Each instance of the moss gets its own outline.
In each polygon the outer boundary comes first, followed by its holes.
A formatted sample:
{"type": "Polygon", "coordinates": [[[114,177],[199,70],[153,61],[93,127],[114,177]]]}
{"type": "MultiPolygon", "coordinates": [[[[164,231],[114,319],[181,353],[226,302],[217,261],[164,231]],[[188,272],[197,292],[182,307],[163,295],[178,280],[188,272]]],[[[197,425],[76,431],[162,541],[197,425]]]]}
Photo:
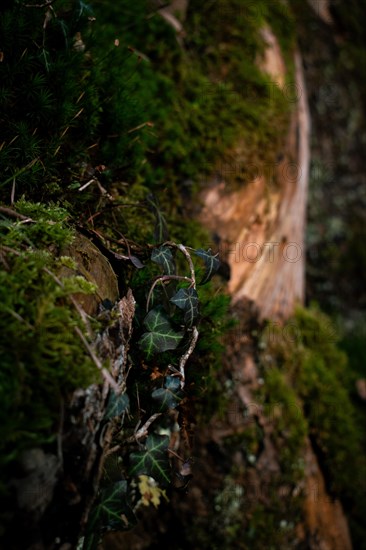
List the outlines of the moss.
{"type": "Polygon", "coordinates": [[[295,393],[295,399],[300,403],[308,424],[308,434],[320,461],[328,489],[332,494],[341,498],[351,519],[359,528],[362,523],[359,511],[365,508],[364,483],[366,472],[364,453],[365,429],[352,399],[354,378],[351,373],[345,353],[338,347],[339,336],[331,319],[314,306],[310,309],[299,308],[287,327],[272,329],[267,332],[265,358],[267,373],[276,372],[275,379],[286,375],[291,383],[290,395],[295,393]]]}
{"type": "Polygon", "coordinates": [[[295,484],[303,475],[303,456],[305,437],[308,432],[308,426],[298,397],[295,391],[291,386],[290,382],[286,379],[286,375],[277,368],[270,368],[264,372],[264,382],[262,389],[259,393],[259,397],[263,402],[263,412],[272,424],[272,438],[278,452],[280,465],[282,470],[282,479],[295,484]]]}
{"type": "Polygon", "coordinates": [[[214,283],[212,282],[201,288],[200,296],[201,304],[201,319],[199,325],[200,338],[191,361],[191,365],[187,373],[188,381],[191,386],[190,393],[195,402],[195,406],[198,422],[203,425],[218,411],[225,409],[226,399],[217,375],[222,368],[222,360],[225,349],[223,338],[233,324],[229,309],[230,300],[229,296],[214,291],[214,283]]]}
{"type": "MultiPolygon", "coordinates": [[[[216,164],[216,169],[231,183],[243,183],[251,176],[247,169],[247,165],[256,166],[257,170],[264,171],[266,166],[273,165],[281,146],[281,128],[286,129],[290,107],[288,100],[267,76],[262,74],[257,65],[257,60],[264,50],[264,45],[259,33],[260,27],[275,20],[276,7],[265,2],[246,6],[236,0],[220,0],[212,10],[208,4],[204,6],[198,2],[190,2],[186,24],[188,32],[191,56],[198,55],[195,64],[207,81],[202,80],[201,93],[197,106],[209,125],[204,126],[207,136],[205,142],[215,148],[212,155],[206,153],[205,164],[209,170],[213,158],[216,164]],[[240,150],[240,159],[233,160],[228,149],[239,136],[242,143],[240,150]],[[218,143],[216,134],[217,130],[220,134],[218,143]],[[215,116],[218,111],[221,117],[215,116]]],[[[286,42],[286,52],[290,57],[292,53],[291,39],[286,42]]],[[[284,24],[289,35],[292,33],[291,27],[284,24]]]]}
{"type": "Polygon", "coordinates": [[[232,454],[238,451],[244,454],[248,464],[253,464],[256,460],[263,448],[263,437],[264,433],[262,428],[254,419],[244,430],[224,438],[224,445],[226,450],[232,454]]]}
{"type": "MultiPolygon", "coordinates": [[[[205,233],[185,216],[185,198],[193,199],[201,178],[218,168],[224,173],[233,146],[240,137],[243,153],[240,166],[236,166],[230,182],[242,185],[248,178],[246,162],[263,167],[274,162],[283,144],[282,130],[286,129],[291,107],[284,96],[257,67],[257,57],[265,48],[257,29],[273,19],[286,55],[292,55],[291,27],[281,20],[278,8],[259,3],[263,12],[258,21],[254,4],[245,11],[238,0],[220,0],[213,10],[201,2],[192,1],[184,24],[187,35],[181,47],[174,31],[145,0],[111,2],[93,0],[96,21],[91,25],[89,7],[82,2],[60,0],[53,3],[54,14],[44,28],[44,11],[27,9],[17,2],[9,0],[1,6],[1,34],[5,46],[0,75],[15,77],[0,90],[1,119],[5,141],[0,145],[1,185],[9,197],[13,186],[18,197],[23,194],[34,202],[18,201],[16,210],[34,221],[1,219],[1,233],[6,248],[2,252],[1,295],[6,314],[1,320],[1,350],[4,358],[1,385],[3,402],[1,443],[5,465],[10,468],[23,449],[40,444],[54,446],[61,404],[73,390],[99,379],[90,358],[75,336],[75,327],[85,328],[70,303],[71,294],[95,292],[95,287],[77,275],[59,283],[54,276],[63,265],[73,270],[73,262],[58,255],[75,237],[70,224],[85,225],[115,241],[117,252],[127,243],[147,264],[158,221],[147,194],[156,193],[175,240],[197,248],[209,242],[205,233]],[[76,32],[84,48],[75,47],[76,32]],[[56,200],[68,210],[50,202],[56,200]],[[113,196],[113,203],[103,189],[113,196]]],[[[212,374],[220,368],[221,336],[230,324],[227,314],[229,298],[223,294],[220,283],[205,286],[201,294],[200,342],[187,370],[187,393],[206,405],[197,408],[201,421],[220,405],[221,388],[212,374]]],[[[290,536],[276,531],[285,512],[276,496],[266,524],[264,510],[250,506],[246,519],[243,547],[273,538],[273,544],[286,544],[290,536]]],[[[238,503],[234,501],[216,531],[218,548],[236,547],[241,526],[238,503]]],[[[146,300],[146,283],[154,273],[148,267],[131,278],[132,267],[121,270],[122,284],[131,284],[141,309],[146,300]]],[[[130,383],[139,387],[142,408],[149,408],[150,366],[143,371],[131,368],[130,383]]],[[[254,453],[258,433],[243,435],[244,446],[254,453]]],[[[146,366],[131,346],[132,361],[146,366]]],[[[234,471],[228,488],[240,483],[234,471]]],[[[279,439],[286,432],[285,425],[278,428],[279,439]]],[[[169,365],[168,354],[161,361],[169,365]]]]}
{"type": "Polygon", "coordinates": [[[281,483],[280,479],[274,474],[270,485],[261,485],[251,486],[249,479],[245,482],[231,475],[225,477],[221,489],[216,491],[212,501],[208,518],[194,518],[186,537],[191,544],[202,549],[231,550],[238,548],[245,550],[249,548],[254,550],[286,548],[295,547],[297,540],[297,536],[295,527],[301,517],[301,498],[288,495],[284,498],[280,491],[281,483]],[[210,529],[206,530],[209,523],[210,529]],[[260,503],[265,500],[265,504],[260,503]]]}
{"type": "Polygon", "coordinates": [[[58,206],[48,206],[20,201],[16,206],[17,212],[23,215],[24,219],[9,218],[6,214],[1,214],[0,221],[1,244],[0,295],[2,306],[0,338],[1,361],[2,365],[0,386],[2,407],[1,412],[1,463],[3,467],[15,463],[21,450],[54,440],[58,427],[58,421],[62,400],[67,398],[73,390],[99,380],[99,375],[95,366],[75,333],[75,328],[85,331],[84,325],[69,299],[74,293],[90,294],[95,292],[95,287],[83,277],[76,275],[63,279],[58,278],[59,269],[66,263],[73,265],[64,258],[57,257],[61,248],[73,240],[74,232],[67,223],[68,213],[58,206]]]}

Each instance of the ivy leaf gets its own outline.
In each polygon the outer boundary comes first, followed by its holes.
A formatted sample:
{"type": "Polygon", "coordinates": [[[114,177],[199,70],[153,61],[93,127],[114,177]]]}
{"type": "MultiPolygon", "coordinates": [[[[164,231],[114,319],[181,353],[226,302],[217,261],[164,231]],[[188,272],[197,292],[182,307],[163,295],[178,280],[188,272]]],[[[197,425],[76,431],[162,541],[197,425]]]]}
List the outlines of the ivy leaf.
{"type": "Polygon", "coordinates": [[[120,416],[128,409],[129,405],[129,396],[125,393],[117,395],[113,390],[109,397],[105,414],[105,417],[107,420],[116,417],[120,416]]]}
{"type": "Polygon", "coordinates": [[[147,355],[149,357],[153,354],[175,349],[177,347],[184,335],[184,332],[176,332],[172,327],[169,321],[160,308],[155,308],[148,313],[144,321],[144,324],[148,331],[143,334],[139,341],[139,345],[147,355]]]}
{"type": "Polygon", "coordinates": [[[155,263],[159,265],[163,268],[165,274],[170,275],[174,274],[175,272],[174,258],[171,249],[167,246],[162,246],[153,250],[151,256],[151,260],[155,263]]]}
{"type": "Polygon", "coordinates": [[[158,403],[159,407],[159,412],[165,411],[169,409],[173,409],[177,407],[182,399],[182,393],[180,389],[180,381],[179,377],[169,376],[165,378],[164,387],[154,390],[152,394],[152,398],[158,403]]]}
{"type": "Polygon", "coordinates": [[[127,486],[127,480],[122,480],[115,483],[107,488],[103,489],[97,502],[93,507],[90,514],[83,546],[83,550],[90,550],[97,547],[99,536],[104,532],[110,530],[127,530],[137,524],[136,518],[128,501],[127,486]]]}
{"type": "Polygon", "coordinates": [[[169,300],[185,312],[184,318],[184,322],[186,326],[192,327],[196,320],[198,316],[198,307],[199,303],[197,291],[193,288],[182,288],[169,300]]]}
{"type": "Polygon", "coordinates": [[[130,472],[130,476],[137,476],[144,474],[154,478],[160,485],[168,485],[170,482],[170,467],[167,452],[170,437],[166,436],[161,436],[154,434],[148,436],[146,443],[146,450],[133,453],[131,453],[130,458],[132,466],[130,472]]]}
{"type": "Polygon", "coordinates": [[[212,255],[211,250],[212,249],[208,249],[208,251],[201,249],[197,249],[195,252],[196,255],[203,259],[206,268],[205,273],[199,284],[204,284],[208,282],[216,272],[219,268],[220,264],[220,260],[218,259],[217,255],[212,255]]]}

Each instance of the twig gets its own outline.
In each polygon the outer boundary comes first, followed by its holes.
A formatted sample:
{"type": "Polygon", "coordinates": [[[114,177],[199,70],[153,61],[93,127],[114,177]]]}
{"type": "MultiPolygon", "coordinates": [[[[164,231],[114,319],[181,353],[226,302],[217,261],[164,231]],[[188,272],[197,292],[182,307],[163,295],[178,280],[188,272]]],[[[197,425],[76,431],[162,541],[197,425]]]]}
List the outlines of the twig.
{"type": "Polygon", "coordinates": [[[110,201],[113,201],[114,200],[112,196],[101,184],[97,178],[96,181],[99,190],[102,196],[106,196],[110,201]]]}
{"type": "Polygon", "coordinates": [[[101,371],[103,376],[108,384],[113,388],[115,392],[119,391],[118,385],[108,371],[108,370],[103,367],[99,359],[94,352],[92,348],[82,332],[79,327],[75,326],[74,329],[76,333],[80,338],[84,345],[90,356],[97,368],[101,371]]]}
{"type": "Polygon", "coordinates": [[[11,309],[6,307],[6,311],[16,319],[20,322],[23,323],[27,326],[29,330],[33,331],[35,330],[33,326],[16,312],[15,311],[11,309]]]}
{"type": "Polygon", "coordinates": [[[27,8],[42,8],[51,6],[55,1],[56,0],[47,0],[42,4],[24,4],[23,6],[27,8]]]}
{"type": "Polygon", "coordinates": [[[78,192],[80,192],[84,190],[91,184],[96,182],[96,180],[97,179],[93,178],[90,180],[85,184],[78,189],[78,192]]]}
{"type": "Polygon", "coordinates": [[[184,463],[185,461],[184,459],[179,456],[176,452],[169,448],[167,449],[169,453],[170,453],[174,456],[179,460],[184,463]]]}
{"type": "Polygon", "coordinates": [[[25,221],[30,222],[35,222],[32,219],[17,212],[11,208],[0,206],[0,212],[9,216],[12,217],[25,221]]]}
{"type": "Polygon", "coordinates": [[[5,256],[1,251],[0,249],[0,260],[1,262],[4,266],[7,271],[10,271],[10,267],[8,263],[5,258],[5,256]]]}
{"type": "Polygon", "coordinates": [[[115,446],[111,448],[107,451],[105,452],[104,459],[105,459],[112,454],[113,454],[121,449],[121,445],[115,445],[115,446]]]}
{"type": "Polygon", "coordinates": [[[181,380],[180,385],[181,383],[181,389],[183,389],[185,384],[185,366],[195,347],[198,339],[199,334],[197,328],[194,326],[192,329],[192,336],[191,340],[190,345],[187,351],[181,358],[179,364],[179,369],[181,380]]]}
{"type": "Polygon", "coordinates": [[[154,125],[152,122],[148,121],[138,125],[138,126],[127,131],[127,133],[131,133],[140,129],[146,126],[151,127],[155,126],[154,125]]]}
{"type": "Polygon", "coordinates": [[[136,441],[145,437],[148,435],[148,429],[153,422],[159,417],[160,417],[162,413],[156,413],[151,416],[139,430],[132,436],[126,440],[126,443],[130,443],[136,441]]]}
{"type": "Polygon", "coordinates": [[[146,311],[148,311],[149,307],[149,305],[153,291],[157,283],[172,280],[183,280],[189,282],[193,285],[193,282],[191,278],[185,276],[173,275],[159,275],[154,281],[150,289],[147,299],[146,311]]]}
{"type": "Polygon", "coordinates": [[[21,256],[21,253],[18,251],[12,248],[5,245],[0,245],[0,249],[5,251],[6,252],[12,253],[16,255],[17,256],[21,256]]]}
{"type": "Polygon", "coordinates": [[[166,245],[171,246],[177,248],[183,253],[187,260],[190,268],[191,277],[192,283],[192,288],[196,288],[195,270],[194,267],[192,259],[187,249],[184,245],[180,244],[177,244],[171,241],[168,241],[163,244],[163,246],[166,245]]]}
{"type": "Polygon", "coordinates": [[[20,169],[14,174],[8,178],[3,182],[0,183],[0,187],[2,187],[6,185],[11,181],[12,181],[14,186],[14,179],[16,178],[31,168],[38,162],[40,162],[40,158],[35,158],[27,164],[27,165],[20,169]]]}
{"type": "Polygon", "coordinates": [[[13,181],[11,193],[11,196],[10,201],[12,205],[13,205],[15,198],[16,179],[14,177],[13,181]]]}

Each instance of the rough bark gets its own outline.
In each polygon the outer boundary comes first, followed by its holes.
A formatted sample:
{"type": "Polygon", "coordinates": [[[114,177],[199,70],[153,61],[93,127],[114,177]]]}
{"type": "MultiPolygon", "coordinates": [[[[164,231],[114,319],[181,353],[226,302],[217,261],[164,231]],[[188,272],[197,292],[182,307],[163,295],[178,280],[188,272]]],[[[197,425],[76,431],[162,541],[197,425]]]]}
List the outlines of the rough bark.
{"type": "MultiPolygon", "coordinates": [[[[221,383],[230,380],[233,387],[225,418],[215,417],[197,432],[192,452],[195,458],[194,477],[186,496],[172,494],[169,506],[144,515],[138,528],[127,534],[111,534],[104,539],[103,549],[116,550],[123,547],[134,549],[154,548],[163,543],[173,549],[188,548],[197,543],[197,532],[214,530],[211,522],[221,520],[214,510],[215,497],[223,489],[226,477],[234,469],[239,472],[237,483],[244,493],[244,497],[240,502],[239,522],[243,531],[257,506],[272,508],[275,490],[278,506],[290,515],[294,495],[304,494],[303,514],[296,526],[295,538],[286,540],[286,546],[307,550],[330,549],[348,550],[352,548],[348,527],[340,502],[333,500],[327,493],[323,477],[310,442],[306,441],[304,454],[305,464],[305,477],[294,486],[281,473],[279,450],[273,442],[273,419],[266,417],[255,396],[261,382],[256,363],[256,346],[250,332],[264,319],[285,320],[293,313],[295,305],[304,301],[304,271],[305,259],[304,242],[307,189],[309,166],[309,143],[310,121],[301,57],[297,52],[295,61],[296,67],[297,103],[292,114],[283,158],[275,167],[277,186],[270,185],[263,173],[241,189],[232,191],[223,180],[213,180],[202,194],[203,207],[198,219],[219,238],[221,253],[225,256],[230,267],[229,291],[232,297],[233,309],[240,321],[239,329],[227,340],[221,383]],[[252,425],[262,432],[262,439],[253,459],[254,463],[250,469],[242,450],[233,450],[228,447],[227,438],[245,433],[252,425]],[[294,250],[302,252],[295,262],[283,254],[288,243],[295,243],[294,250]],[[263,252],[257,261],[250,261],[251,253],[249,243],[255,243],[263,252]],[[186,534],[193,530],[192,538],[186,534]]],[[[274,67],[273,77],[281,82],[279,71],[283,64],[281,60],[274,61],[275,52],[279,52],[272,40],[271,53],[264,61],[263,67],[269,71],[274,67]]],[[[235,547],[244,548],[239,534],[235,547]]]]}
{"type": "MultiPolygon", "coordinates": [[[[40,550],[61,548],[65,550],[74,548],[87,521],[89,512],[97,492],[104,462],[111,443],[112,422],[104,419],[110,391],[123,392],[135,304],[131,290],[121,299],[116,301],[118,294],[117,279],[108,261],[88,239],[79,235],[73,244],[63,251],[76,261],[79,272],[88,280],[98,285],[99,297],[74,296],[81,311],[95,316],[98,304],[105,300],[115,304],[112,310],[106,309],[103,314],[110,321],[89,350],[103,374],[104,384],[95,384],[85,389],[77,390],[68,402],[63,403],[58,436],[57,454],[47,453],[40,448],[35,448],[25,452],[22,458],[17,479],[10,480],[10,485],[14,488],[17,504],[12,522],[3,541],[4,548],[18,550],[24,549],[40,550]],[[101,367],[105,361],[111,366],[108,370],[101,367]]],[[[67,269],[61,275],[67,276],[67,269]]]]}

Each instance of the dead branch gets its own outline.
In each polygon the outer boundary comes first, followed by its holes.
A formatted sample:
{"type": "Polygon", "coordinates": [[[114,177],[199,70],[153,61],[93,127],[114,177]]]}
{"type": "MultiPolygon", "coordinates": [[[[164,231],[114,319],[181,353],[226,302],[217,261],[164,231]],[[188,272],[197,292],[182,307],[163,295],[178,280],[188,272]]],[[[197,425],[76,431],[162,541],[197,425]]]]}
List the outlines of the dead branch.
{"type": "Polygon", "coordinates": [[[119,392],[119,387],[112,376],[107,369],[103,367],[99,359],[92,348],[82,332],[79,327],[74,327],[75,332],[79,337],[83,343],[91,358],[96,366],[101,372],[104,378],[109,385],[111,387],[117,392],[119,392]]]}
{"type": "Polygon", "coordinates": [[[158,282],[163,282],[171,280],[183,280],[189,282],[193,285],[193,282],[191,278],[183,276],[175,275],[159,275],[161,276],[157,276],[152,285],[149,291],[149,293],[147,299],[146,311],[148,311],[149,307],[149,305],[153,291],[155,287],[158,282]]]}
{"type": "Polygon", "coordinates": [[[181,358],[179,364],[179,371],[181,378],[181,387],[183,390],[185,383],[185,366],[189,358],[193,352],[197,343],[199,333],[195,325],[192,329],[192,335],[190,345],[187,351],[181,358]]]}
{"type": "Polygon", "coordinates": [[[8,216],[19,219],[25,222],[35,222],[32,219],[17,212],[11,208],[2,206],[0,206],[0,213],[2,213],[8,216]]]}
{"type": "Polygon", "coordinates": [[[23,6],[27,8],[42,8],[49,7],[56,1],[54,0],[47,0],[42,4],[24,4],[23,6]]]}
{"type": "Polygon", "coordinates": [[[131,443],[143,438],[148,436],[148,430],[150,426],[156,419],[160,417],[162,413],[156,413],[151,416],[139,430],[137,430],[135,434],[126,440],[126,443],[131,443]]]}
{"type": "Polygon", "coordinates": [[[182,244],[177,244],[171,241],[168,241],[163,244],[179,249],[182,252],[186,258],[189,265],[190,269],[192,284],[193,288],[196,288],[196,286],[195,271],[192,259],[186,247],[182,244]]]}

